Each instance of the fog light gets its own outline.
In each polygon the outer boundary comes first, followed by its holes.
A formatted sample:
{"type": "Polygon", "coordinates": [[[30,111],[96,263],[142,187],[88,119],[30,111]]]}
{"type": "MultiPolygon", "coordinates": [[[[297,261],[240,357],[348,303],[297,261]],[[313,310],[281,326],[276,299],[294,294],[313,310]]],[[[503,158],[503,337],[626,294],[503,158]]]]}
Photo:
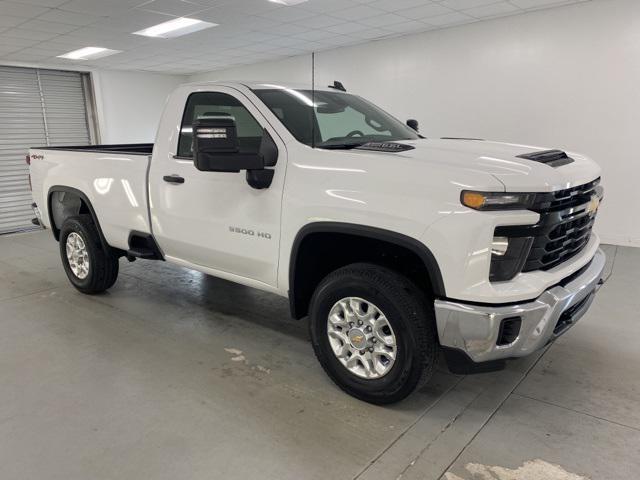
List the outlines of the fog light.
{"type": "Polygon", "coordinates": [[[494,237],[492,242],[491,251],[492,255],[499,256],[504,256],[508,250],[509,244],[509,237],[494,237]]]}

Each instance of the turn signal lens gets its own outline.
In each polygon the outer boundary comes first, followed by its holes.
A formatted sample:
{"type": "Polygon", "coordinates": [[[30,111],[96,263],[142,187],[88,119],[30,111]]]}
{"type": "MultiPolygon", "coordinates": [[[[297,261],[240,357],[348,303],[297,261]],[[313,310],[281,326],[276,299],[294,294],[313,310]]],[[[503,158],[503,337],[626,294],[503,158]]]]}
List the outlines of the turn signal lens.
{"type": "Polygon", "coordinates": [[[468,191],[464,191],[462,195],[462,202],[465,206],[476,209],[480,209],[484,205],[485,201],[485,195],[481,193],[468,191]]]}

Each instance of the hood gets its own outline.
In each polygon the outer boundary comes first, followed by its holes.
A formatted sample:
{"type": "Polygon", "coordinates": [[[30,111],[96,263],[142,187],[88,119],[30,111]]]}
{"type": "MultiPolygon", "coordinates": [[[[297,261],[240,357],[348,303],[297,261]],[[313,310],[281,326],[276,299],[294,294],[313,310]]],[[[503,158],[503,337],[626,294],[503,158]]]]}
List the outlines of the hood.
{"type": "Polygon", "coordinates": [[[519,191],[523,192],[534,191],[543,192],[568,188],[590,182],[600,175],[600,169],[597,164],[585,156],[571,152],[565,152],[573,161],[564,165],[554,166],[532,159],[522,158],[518,156],[542,152],[550,149],[523,145],[468,139],[422,139],[417,140],[394,142],[415,147],[411,149],[394,153],[366,150],[360,150],[363,154],[399,157],[449,169],[453,168],[475,173],[482,173],[491,175],[503,185],[506,191],[519,191]]]}

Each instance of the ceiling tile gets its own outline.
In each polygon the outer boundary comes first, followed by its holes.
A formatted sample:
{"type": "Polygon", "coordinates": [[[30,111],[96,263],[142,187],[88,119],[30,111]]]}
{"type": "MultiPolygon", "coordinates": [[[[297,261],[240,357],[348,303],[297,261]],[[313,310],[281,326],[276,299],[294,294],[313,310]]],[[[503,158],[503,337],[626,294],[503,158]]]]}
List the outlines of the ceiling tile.
{"type": "Polygon", "coordinates": [[[126,12],[129,9],[141,3],[141,0],[70,0],[60,6],[61,10],[100,16],[113,15],[126,12]]]}
{"type": "Polygon", "coordinates": [[[354,22],[348,22],[350,23],[345,23],[328,27],[324,30],[340,34],[348,34],[352,32],[360,31],[369,29],[371,27],[354,22]]]}
{"type": "Polygon", "coordinates": [[[41,43],[34,46],[29,47],[28,51],[33,54],[44,55],[52,57],[66,53],[66,50],[64,50],[53,48],[49,48],[45,43],[41,43]]]}
{"type": "Polygon", "coordinates": [[[53,9],[39,16],[38,15],[38,20],[47,21],[79,26],[85,26],[96,22],[104,18],[99,16],[76,13],[57,9],[53,9]]]}
{"type": "Polygon", "coordinates": [[[203,10],[197,13],[196,17],[201,20],[215,23],[223,25],[232,22],[237,22],[248,16],[244,15],[240,12],[232,5],[227,4],[214,7],[203,10]]]}
{"type": "Polygon", "coordinates": [[[343,35],[335,34],[332,36],[318,41],[324,44],[335,46],[348,45],[358,41],[358,40],[353,37],[347,35],[343,35]]]}
{"type": "Polygon", "coordinates": [[[309,41],[314,41],[323,40],[327,38],[331,38],[336,36],[335,32],[331,32],[324,30],[307,30],[309,31],[293,36],[291,40],[295,42],[296,38],[309,41]]]}
{"type": "MultiPolygon", "coordinates": [[[[130,33],[168,21],[177,17],[133,9],[124,13],[120,13],[112,16],[100,22],[100,26],[106,28],[125,33],[130,33]]],[[[164,39],[158,39],[159,42],[164,39]]]]}
{"type": "Polygon", "coordinates": [[[526,9],[532,9],[545,7],[569,3],[571,3],[566,0],[512,0],[511,3],[521,8],[526,9]]]}
{"type": "Polygon", "coordinates": [[[403,9],[395,12],[396,14],[410,19],[417,20],[452,13],[454,11],[439,4],[431,3],[431,4],[415,7],[407,9],[403,9]]]}
{"type": "Polygon", "coordinates": [[[41,21],[38,19],[34,20],[30,20],[21,25],[19,29],[25,29],[29,31],[29,34],[33,34],[35,32],[45,32],[59,34],[63,34],[68,33],[79,28],[78,26],[64,24],[52,22],[41,21]]]}
{"type": "Polygon", "coordinates": [[[293,23],[285,23],[272,30],[280,36],[286,36],[293,35],[306,32],[309,29],[293,23]]]}
{"type": "Polygon", "coordinates": [[[398,33],[416,32],[425,31],[435,28],[432,26],[419,21],[406,21],[408,22],[399,23],[385,26],[384,28],[392,31],[398,33]]]}
{"type": "Polygon", "coordinates": [[[38,62],[48,58],[50,57],[46,55],[40,55],[34,54],[27,52],[22,51],[18,51],[4,56],[5,59],[14,61],[27,62],[38,62]]]}
{"type": "Polygon", "coordinates": [[[488,5],[469,9],[462,11],[465,13],[476,18],[485,18],[499,16],[508,14],[512,13],[516,13],[520,11],[517,7],[506,1],[495,3],[488,5]]]}
{"type": "Polygon", "coordinates": [[[350,33],[350,35],[356,38],[365,40],[372,39],[383,38],[387,36],[393,35],[396,33],[392,31],[380,28],[374,28],[350,33]]]}
{"type": "Polygon", "coordinates": [[[406,22],[407,18],[394,14],[390,13],[386,13],[386,14],[374,17],[364,19],[359,22],[365,25],[373,27],[383,27],[387,25],[391,25],[406,22]]]}
{"type": "Polygon", "coordinates": [[[184,0],[152,0],[136,7],[141,10],[178,16],[189,16],[210,7],[184,0]]]}
{"type": "Polygon", "coordinates": [[[75,38],[89,43],[93,41],[98,42],[118,37],[119,33],[112,30],[100,28],[95,28],[90,26],[88,27],[82,27],[78,28],[72,32],[63,35],[59,38],[75,38]]]}
{"type": "Polygon", "coordinates": [[[303,19],[298,23],[308,28],[316,28],[321,29],[332,25],[336,25],[341,23],[345,23],[345,20],[334,16],[326,15],[318,15],[303,19]]]}
{"type": "Polygon", "coordinates": [[[256,15],[276,9],[283,8],[283,5],[265,0],[187,0],[197,3],[205,5],[209,7],[223,7],[235,10],[235,12],[244,15],[251,14],[256,15]]]}
{"type": "Polygon", "coordinates": [[[290,7],[284,7],[280,8],[261,14],[260,16],[274,20],[285,22],[291,22],[314,16],[315,14],[314,12],[300,8],[301,7],[292,6],[290,7]]]}
{"type": "Polygon", "coordinates": [[[58,7],[64,3],[68,1],[69,0],[20,0],[20,3],[39,6],[43,6],[53,8],[58,7]]]}
{"type": "Polygon", "coordinates": [[[254,16],[244,16],[239,21],[230,23],[233,25],[241,26],[243,28],[254,30],[262,30],[273,31],[277,30],[277,26],[281,25],[281,22],[279,22],[262,17],[254,16]]]}
{"type": "Polygon", "coordinates": [[[456,25],[471,22],[476,20],[473,17],[459,12],[454,12],[448,14],[424,19],[424,22],[432,25],[441,27],[443,26],[456,25]]]}
{"type": "Polygon", "coordinates": [[[21,26],[4,31],[3,34],[4,35],[20,38],[26,38],[41,41],[45,40],[49,40],[58,36],[58,33],[49,32],[37,30],[31,30],[21,26]]]}
{"type": "Polygon", "coordinates": [[[0,1],[0,16],[6,16],[4,15],[29,18],[39,15],[50,10],[46,7],[21,3],[10,1],[0,1]]]}
{"type": "Polygon", "coordinates": [[[23,47],[17,46],[13,46],[0,44],[0,56],[3,56],[11,53],[14,52],[22,50],[23,47]]]}
{"type": "Polygon", "coordinates": [[[279,47],[269,43],[263,42],[259,43],[257,43],[249,45],[248,44],[245,48],[248,50],[255,52],[263,52],[273,50],[277,50],[279,47]]]}
{"type": "Polygon", "coordinates": [[[372,7],[384,10],[393,12],[399,10],[415,7],[427,5],[433,3],[429,0],[377,0],[367,4],[372,7]]]}
{"type": "Polygon", "coordinates": [[[331,13],[341,9],[359,6],[359,2],[351,0],[308,0],[308,1],[298,5],[299,8],[324,14],[331,13]]]}
{"type": "Polygon", "coordinates": [[[358,6],[345,9],[338,10],[331,13],[335,16],[349,21],[351,20],[358,21],[364,18],[378,16],[386,12],[382,10],[374,8],[368,5],[358,5],[358,6]]]}
{"type": "Polygon", "coordinates": [[[27,19],[23,17],[17,17],[6,15],[1,15],[0,18],[0,28],[7,27],[11,27],[19,25],[22,23],[24,23],[27,19]]]}
{"type": "Polygon", "coordinates": [[[0,45],[12,47],[19,47],[23,48],[35,45],[35,44],[39,43],[39,40],[26,38],[20,38],[8,36],[3,34],[4,35],[0,35],[0,45]]]}
{"type": "Polygon", "coordinates": [[[488,5],[492,3],[496,3],[496,0],[444,0],[439,3],[446,7],[450,8],[454,10],[461,10],[483,6],[488,5]]]}

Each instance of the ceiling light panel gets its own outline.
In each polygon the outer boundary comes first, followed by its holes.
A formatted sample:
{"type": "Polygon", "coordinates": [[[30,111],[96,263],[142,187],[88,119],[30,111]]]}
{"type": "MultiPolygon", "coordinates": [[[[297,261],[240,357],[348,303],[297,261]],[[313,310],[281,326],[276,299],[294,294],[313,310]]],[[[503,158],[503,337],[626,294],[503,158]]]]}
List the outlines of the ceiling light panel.
{"type": "Polygon", "coordinates": [[[61,58],[73,60],[91,60],[101,58],[119,53],[122,51],[110,49],[102,47],[85,47],[80,49],[69,52],[62,55],[57,56],[57,58],[61,58]]]}
{"type": "Polygon", "coordinates": [[[305,2],[309,0],[269,0],[270,2],[279,4],[287,6],[291,6],[300,4],[305,2]]]}
{"type": "Polygon", "coordinates": [[[156,38],[172,38],[177,37],[198,31],[217,26],[218,24],[207,22],[201,20],[185,17],[179,17],[139,31],[133,32],[133,34],[156,38]]]}

